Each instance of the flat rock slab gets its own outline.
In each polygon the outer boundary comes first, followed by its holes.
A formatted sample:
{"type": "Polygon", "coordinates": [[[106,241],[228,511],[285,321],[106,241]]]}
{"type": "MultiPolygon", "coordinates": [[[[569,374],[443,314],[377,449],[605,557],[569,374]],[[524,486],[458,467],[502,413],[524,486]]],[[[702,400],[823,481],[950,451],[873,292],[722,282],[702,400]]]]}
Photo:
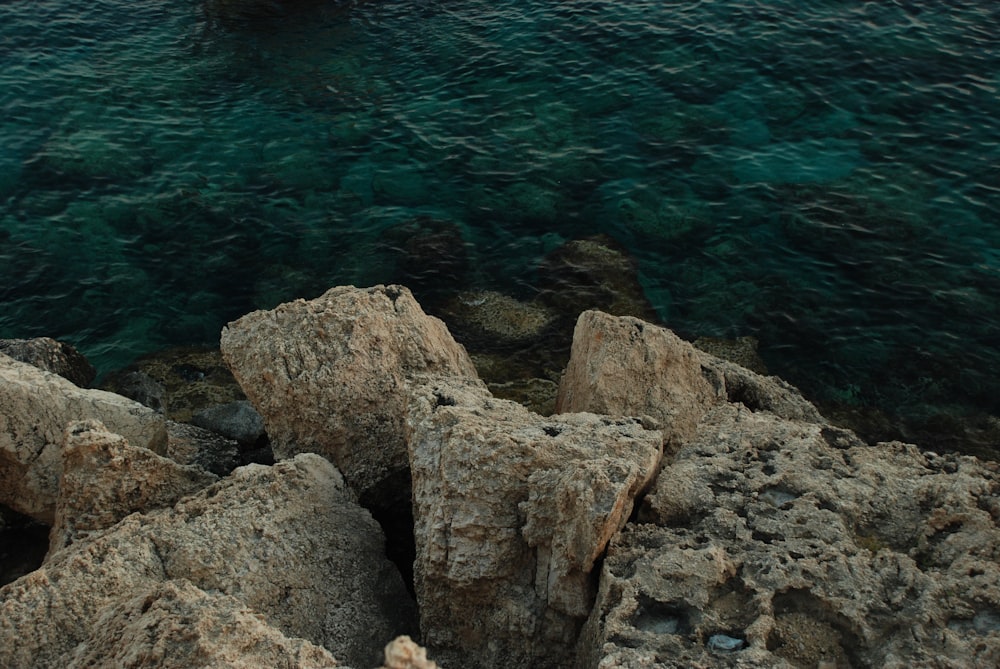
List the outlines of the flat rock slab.
{"type": "Polygon", "coordinates": [[[612,419],[591,414],[573,414],[544,418],[513,402],[495,399],[477,384],[445,380],[421,387],[407,409],[417,551],[415,581],[424,638],[433,655],[446,666],[507,667],[571,667],[579,626],[588,614],[593,596],[592,569],[613,534],[627,522],[636,495],[648,484],[659,466],[662,434],[645,429],[634,419],[612,419]]]}

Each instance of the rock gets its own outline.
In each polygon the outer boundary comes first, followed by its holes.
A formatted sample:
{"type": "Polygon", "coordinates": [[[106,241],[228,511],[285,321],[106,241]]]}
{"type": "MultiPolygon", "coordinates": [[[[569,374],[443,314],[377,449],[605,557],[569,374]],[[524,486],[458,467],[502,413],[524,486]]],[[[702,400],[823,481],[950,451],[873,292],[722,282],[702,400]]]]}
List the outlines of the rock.
{"type": "Polygon", "coordinates": [[[0,354],[0,503],[48,524],[53,523],[61,464],[59,452],[65,426],[74,421],[92,418],[100,420],[111,431],[124,437],[132,444],[162,454],[166,449],[167,435],[163,417],[135,402],[105,391],[81,389],[66,379],[0,354]]]}
{"type": "Polygon", "coordinates": [[[437,669],[437,664],[426,657],[426,650],[415,643],[409,637],[404,635],[396,638],[385,647],[385,660],[382,669],[437,669]]]}
{"type": "Polygon", "coordinates": [[[427,645],[445,666],[510,667],[569,667],[579,626],[589,611],[593,594],[591,572],[611,536],[628,520],[635,497],[648,484],[660,461],[661,433],[644,430],[634,419],[611,419],[590,414],[571,414],[544,418],[515,403],[493,398],[476,382],[451,379],[423,386],[416,392],[407,412],[417,548],[415,584],[421,615],[421,628],[427,645]]]}
{"type": "Polygon", "coordinates": [[[72,345],[46,337],[29,339],[0,339],[0,352],[12,358],[66,378],[77,386],[85,387],[92,383],[96,375],[96,370],[82,354],[72,345]]]}
{"type": "Polygon", "coordinates": [[[847,430],[750,410],[736,403],[712,407],[654,484],[640,518],[648,523],[628,526],[610,545],[602,570],[599,595],[580,642],[580,667],[729,667],[733,666],[816,667],[998,666],[1000,656],[1000,466],[967,457],[939,456],[896,442],[869,447],[847,430]]]}
{"type": "Polygon", "coordinates": [[[494,291],[467,291],[458,294],[446,304],[443,310],[443,316],[460,339],[494,352],[509,349],[551,333],[551,328],[557,318],[555,312],[541,304],[521,301],[494,291]]]}
{"type": "Polygon", "coordinates": [[[263,418],[246,399],[206,408],[195,412],[192,417],[193,424],[248,446],[252,446],[266,437],[263,418]]]}
{"type": "Polygon", "coordinates": [[[381,531],[368,512],[359,507],[336,469],[320,456],[304,454],[272,467],[250,465],[168,509],[129,516],[100,535],[72,545],[52,556],[43,567],[0,589],[0,666],[21,668],[65,666],[77,645],[100,634],[101,617],[112,609],[149,592],[164,581],[186,579],[201,590],[234,597],[288,637],[300,637],[325,648],[340,661],[364,667],[375,665],[385,640],[415,630],[414,607],[395,568],[385,558],[381,531]]]}
{"type": "Polygon", "coordinates": [[[406,287],[381,285],[373,288],[336,287],[313,301],[296,300],[270,311],[250,313],[224,328],[221,339],[222,354],[251,402],[263,417],[276,459],[284,459],[302,451],[320,453],[335,463],[366,506],[385,507],[409,500],[407,451],[404,436],[404,418],[413,379],[426,374],[441,374],[477,380],[476,372],[464,348],[454,342],[443,322],[424,313],[406,287]]]}
{"type": "Polygon", "coordinates": [[[131,446],[125,438],[107,431],[103,424],[95,420],[73,422],[67,427],[61,452],[62,468],[54,522],[50,538],[49,557],[74,542],[113,525],[132,512],[144,512],[171,506],[180,498],[211,485],[218,478],[198,467],[184,466],[144,448],[131,446]]]}
{"type": "Polygon", "coordinates": [[[741,402],[754,411],[768,411],[787,418],[825,422],[819,412],[790,385],[775,377],[766,377],[697,349],[668,330],[631,317],[614,317],[599,311],[587,311],[580,315],[574,334],[570,361],[562,378],[556,402],[556,412],[587,411],[611,415],[647,416],[663,429],[667,443],[676,447],[690,438],[702,416],[712,407],[722,402],[741,402]]]}
{"type": "MultiPolygon", "coordinates": [[[[242,459],[240,446],[237,442],[205,429],[190,424],[167,421],[168,441],[166,455],[179,464],[196,466],[218,476],[225,476],[241,464],[250,464],[242,459]]],[[[273,464],[273,458],[268,462],[258,462],[262,464],[273,464]]]]}
{"type": "Polygon", "coordinates": [[[699,420],[712,405],[720,400],[718,391],[702,372],[702,354],[668,330],[631,317],[616,317],[597,311],[587,311],[580,315],[574,332],[571,358],[561,381],[556,403],[556,412],[586,411],[611,415],[649,416],[656,421],[669,444],[679,444],[691,436],[699,420]]]}
{"type": "Polygon", "coordinates": [[[160,669],[187,669],[198,667],[242,669],[246,667],[263,667],[279,669],[324,669],[340,665],[328,651],[305,640],[287,637],[235,598],[224,594],[204,592],[183,578],[155,584],[146,591],[105,609],[94,627],[92,635],[78,645],[66,659],[65,669],[83,669],[91,667],[156,667],[160,669]]]}
{"type": "Polygon", "coordinates": [[[715,337],[700,337],[692,343],[695,347],[718,358],[735,363],[747,369],[762,375],[768,375],[767,366],[758,352],[759,342],[754,336],[742,336],[734,339],[730,339],[715,337]]]}
{"type": "Polygon", "coordinates": [[[165,386],[144,372],[138,371],[124,372],[115,387],[115,392],[138,402],[162,414],[167,414],[166,396],[167,392],[165,386]]]}

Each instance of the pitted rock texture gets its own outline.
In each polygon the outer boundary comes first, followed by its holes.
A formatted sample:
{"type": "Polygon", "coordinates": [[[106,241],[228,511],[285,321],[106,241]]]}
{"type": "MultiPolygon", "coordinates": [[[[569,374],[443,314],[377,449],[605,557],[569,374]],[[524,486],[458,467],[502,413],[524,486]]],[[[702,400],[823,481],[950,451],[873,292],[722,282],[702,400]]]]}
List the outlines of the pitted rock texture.
{"type": "Polygon", "coordinates": [[[443,666],[510,667],[571,667],[573,647],[581,624],[589,612],[593,594],[592,569],[613,534],[627,522],[636,497],[658,469],[662,436],[631,419],[611,419],[590,414],[573,414],[544,418],[513,402],[495,399],[478,384],[445,380],[419,388],[408,411],[416,541],[415,581],[425,642],[443,666]]]}
{"type": "MultiPolygon", "coordinates": [[[[240,465],[250,463],[242,460],[240,444],[234,440],[226,438],[214,432],[189,424],[167,420],[168,441],[166,455],[179,464],[196,466],[219,476],[224,476],[240,465]]],[[[271,464],[265,462],[259,464],[271,464]]]]}
{"type": "Polygon", "coordinates": [[[0,503],[47,524],[53,523],[61,465],[60,450],[66,425],[74,421],[97,418],[111,431],[124,437],[132,444],[163,454],[168,443],[164,418],[147,407],[106,391],[82,389],[64,378],[0,354],[0,503]]]}
{"type": "Polygon", "coordinates": [[[969,457],[937,456],[897,442],[868,446],[848,431],[821,424],[786,420],[766,412],[753,413],[741,405],[723,404],[706,413],[693,437],[662,470],[639,517],[647,523],[629,526],[611,543],[601,576],[600,593],[581,640],[581,667],[888,667],[1000,667],[1000,468],[969,457]]]}
{"type": "Polygon", "coordinates": [[[765,377],[699,350],[670,331],[631,317],[615,317],[599,311],[587,311],[580,315],[574,333],[571,357],[561,381],[556,402],[556,413],[586,411],[610,415],[642,416],[653,419],[664,432],[666,442],[673,448],[691,438],[700,419],[712,406],[725,402],[741,402],[755,411],[767,411],[789,418],[825,422],[816,409],[790,385],[774,377],[765,377]]]}
{"type": "Polygon", "coordinates": [[[202,590],[185,579],[157,583],[147,590],[102,611],[91,636],[76,646],[66,659],[65,669],[87,669],[99,667],[155,667],[159,669],[195,669],[200,668],[227,669],[324,669],[343,666],[325,649],[303,639],[287,637],[234,597],[202,590]]]}
{"type": "Polygon", "coordinates": [[[330,651],[340,661],[362,667],[377,665],[384,640],[415,631],[415,608],[396,569],[385,559],[382,532],[368,512],[360,508],[337,470],[319,455],[303,454],[272,467],[252,465],[237,469],[229,477],[177,503],[173,508],[129,516],[110,529],[59,551],[41,568],[0,589],[0,667],[38,668],[65,666],[77,645],[97,635],[100,618],[110,609],[150,591],[164,580],[185,579],[204,591],[231,595],[287,636],[303,638],[330,651]]]}
{"type": "Polygon", "coordinates": [[[81,538],[111,526],[133,512],[143,512],[171,506],[181,498],[214,483],[217,477],[197,467],[184,466],[144,448],[131,446],[125,438],[109,432],[100,421],[88,420],[71,423],[66,430],[64,444],[61,450],[62,466],[54,523],[50,536],[49,556],[81,538]]]}
{"type": "Polygon", "coordinates": [[[283,459],[300,452],[318,452],[333,461],[366,504],[383,505],[370,497],[395,494],[392,486],[408,476],[404,424],[411,383],[420,375],[433,374],[479,379],[465,349],[453,340],[443,322],[424,313],[406,288],[399,286],[378,286],[364,290],[348,286],[333,288],[317,299],[283,304],[273,310],[253,312],[228,325],[221,334],[222,354],[250,401],[263,417],[276,459],[283,459]]]}

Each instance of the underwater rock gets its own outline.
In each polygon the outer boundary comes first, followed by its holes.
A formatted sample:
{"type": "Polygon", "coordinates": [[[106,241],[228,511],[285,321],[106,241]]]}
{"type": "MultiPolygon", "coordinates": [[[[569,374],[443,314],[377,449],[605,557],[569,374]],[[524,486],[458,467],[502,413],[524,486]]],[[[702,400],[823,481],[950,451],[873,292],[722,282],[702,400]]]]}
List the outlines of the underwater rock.
{"type": "Polygon", "coordinates": [[[466,291],[458,294],[442,308],[442,315],[461,340],[479,344],[478,349],[488,346],[493,350],[505,350],[545,335],[556,319],[556,314],[544,305],[521,301],[494,291],[466,291]]]}
{"type": "Polygon", "coordinates": [[[397,259],[392,282],[407,286],[425,310],[433,313],[440,302],[455,294],[461,287],[469,284],[471,264],[466,243],[458,226],[452,222],[425,217],[420,217],[412,221],[393,227],[383,233],[382,242],[390,247],[397,259]]]}
{"type": "Polygon", "coordinates": [[[744,336],[733,339],[714,337],[700,337],[692,342],[695,347],[718,358],[734,363],[761,375],[767,375],[768,371],[765,363],[758,353],[758,340],[751,336],[744,336]]]}
{"type": "Polygon", "coordinates": [[[47,561],[56,552],[79,540],[111,526],[133,512],[146,512],[172,506],[178,499],[213,484],[217,477],[197,467],[180,465],[145,448],[130,445],[124,437],[112,433],[99,421],[91,419],[72,423],[67,427],[61,451],[62,468],[47,561]]]}
{"type": "Polygon", "coordinates": [[[82,389],[64,378],[0,354],[0,503],[47,524],[53,523],[61,468],[60,452],[65,427],[75,420],[98,419],[113,432],[121,435],[132,444],[162,454],[166,451],[167,435],[164,418],[150,409],[128,399],[102,390],[82,389]]]}
{"type": "Polygon", "coordinates": [[[508,667],[569,667],[580,624],[589,612],[593,594],[591,572],[612,535],[627,522],[635,497],[647,486],[660,461],[661,433],[646,430],[634,419],[611,419],[591,414],[570,414],[544,418],[513,402],[495,399],[477,383],[452,379],[426,385],[414,393],[407,411],[408,438],[413,487],[414,533],[417,543],[415,582],[425,642],[445,666],[508,667]]]}
{"type": "Polygon", "coordinates": [[[415,607],[397,570],[386,560],[381,529],[368,512],[359,507],[338,471],[328,462],[315,454],[303,454],[271,467],[251,465],[237,469],[229,477],[177,503],[173,508],[128,516],[112,528],[53,554],[43,567],[0,589],[0,666],[29,669],[67,666],[79,644],[102,634],[103,616],[121,619],[112,609],[122,607],[135,611],[133,602],[167,580],[184,580],[209,593],[233,597],[287,637],[300,637],[325,648],[340,661],[362,667],[373,664],[386,640],[416,630],[415,607]]]}
{"type": "Polygon", "coordinates": [[[72,345],[46,337],[29,339],[0,339],[0,352],[14,359],[62,376],[82,388],[90,385],[96,377],[96,370],[82,354],[72,345]]]}

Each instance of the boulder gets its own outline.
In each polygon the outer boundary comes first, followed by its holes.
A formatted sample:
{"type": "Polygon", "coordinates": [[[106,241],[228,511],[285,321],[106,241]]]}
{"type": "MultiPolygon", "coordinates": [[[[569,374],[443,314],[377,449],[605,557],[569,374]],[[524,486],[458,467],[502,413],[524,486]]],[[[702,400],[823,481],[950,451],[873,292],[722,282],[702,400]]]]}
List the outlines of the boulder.
{"type": "Polygon", "coordinates": [[[589,612],[593,596],[592,570],[612,535],[627,522],[635,499],[655,474],[661,457],[661,433],[644,429],[637,421],[577,413],[544,418],[513,402],[495,399],[476,382],[447,379],[418,388],[407,411],[416,541],[415,582],[425,643],[445,666],[510,667],[571,667],[578,628],[589,612]]]}
{"type": "Polygon", "coordinates": [[[935,455],[898,442],[868,446],[847,430],[747,409],[739,404],[721,404],[711,409],[655,482],[637,524],[629,525],[611,544],[602,568],[598,598],[580,641],[580,667],[602,667],[932,667],[1000,666],[1000,466],[968,457],[935,455]]]}
{"type": "Polygon", "coordinates": [[[385,647],[385,660],[382,669],[437,669],[437,664],[427,659],[426,649],[413,642],[409,636],[403,635],[395,639],[385,647]]]}
{"type": "MultiPolygon", "coordinates": [[[[240,445],[234,440],[226,438],[214,432],[193,425],[167,420],[168,442],[166,455],[179,464],[196,466],[219,476],[225,476],[238,466],[249,463],[242,459],[240,445]]],[[[260,464],[274,464],[272,460],[260,464]]]]}
{"type": "Polygon", "coordinates": [[[663,430],[667,444],[674,447],[693,437],[698,422],[711,407],[724,402],[741,402],[755,411],[768,411],[788,418],[825,422],[816,409],[790,385],[774,377],[766,377],[697,349],[668,330],[631,317],[615,317],[599,311],[587,311],[580,315],[574,332],[571,357],[560,383],[555,412],[586,411],[616,416],[625,415],[649,417],[663,430]]]}
{"type": "Polygon", "coordinates": [[[105,391],[82,389],[64,378],[0,354],[0,503],[48,524],[53,522],[61,465],[60,450],[66,426],[71,422],[93,418],[101,421],[109,430],[126,438],[131,444],[162,454],[166,448],[167,436],[164,418],[155,412],[133,401],[105,391]]]}
{"type": "Polygon", "coordinates": [[[233,402],[212,406],[198,411],[193,414],[191,422],[195,425],[209,430],[247,446],[253,446],[266,436],[263,419],[248,400],[239,400],[233,402]]]}
{"type": "Polygon", "coordinates": [[[384,640],[415,631],[415,608],[396,569],[385,559],[382,532],[368,512],[359,507],[334,466],[317,455],[303,454],[272,467],[249,465],[168,509],[128,516],[111,528],[54,554],[41,568],[0,589],[0,666],[21,668],[65,666],[78,645],[100,634],[101,616],[126,603],[149,592],[165,581],[185,579],[206,592],[230,595],[288,637],[300,637],[325,648],[340,661],[362,667],[376,665],[384,640]]]}
{"type": "Polygon", "coordinates": [[[80,387],[86,387],[95,380],[96,370],[84,356],[72,345],[46,337],[30,339],[0,339],[0,352],[14,359],[34,366],[46,371],[59,375],[80,387]]]}
{"type": "Polygon", "coordinates": [[[109,527],[133,512],[144,512],[172,506],[178,499],[213,484],[217,477],[197,467],[181,465],[147,449],[130,445],[124,437],[111,433],[98,420],[72,422],[67,428],[61,453],[62,467],[53,528],[50,537],[49,557],[77,540],[109,527]]]}
{"type": "Polygon", "coordinates": [[[90,636],[68,653],[63,666],[67,669],[85,669],[95,667],[156,667],[160,669],[189,669],[200,667],[223,669],[243,669],[249,667],[273,669],[324,669],[341,666],[327,650],[303,639],[289,638],[231,595],[202,591],[184,578],[154,584],[148,589],[103,610],[90,636]]]}
{"type": "Polygon", "coordinates": [[[335,463],[366,506],[387,507],[409,498],[407,452],[404,437],[404,419],[413,381],[425,374],[439,374],[477,380],[476,372],[464,348],[454,341],[442,321],[426,315],[405,287],[380,285],[372,288],[335,287],[313,301],[297,300],[271,310],[251,313],[223,328],[221,339],[222,354],[250,401],[263,417],[275,457],[282,460],[302,451],[320,453],[335,463]]]}

